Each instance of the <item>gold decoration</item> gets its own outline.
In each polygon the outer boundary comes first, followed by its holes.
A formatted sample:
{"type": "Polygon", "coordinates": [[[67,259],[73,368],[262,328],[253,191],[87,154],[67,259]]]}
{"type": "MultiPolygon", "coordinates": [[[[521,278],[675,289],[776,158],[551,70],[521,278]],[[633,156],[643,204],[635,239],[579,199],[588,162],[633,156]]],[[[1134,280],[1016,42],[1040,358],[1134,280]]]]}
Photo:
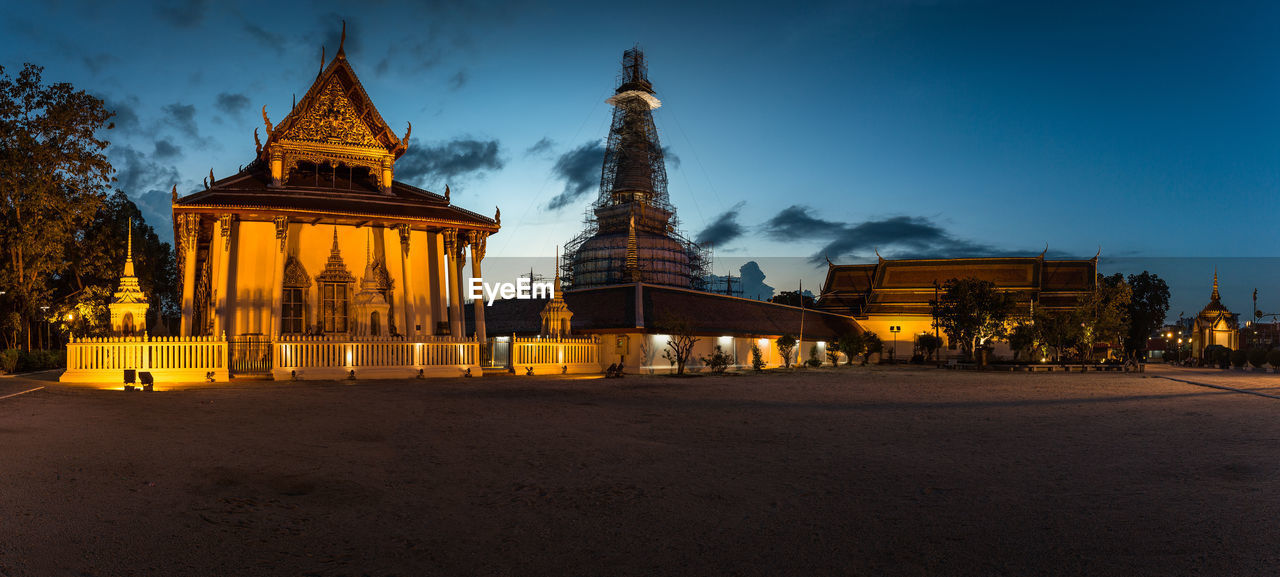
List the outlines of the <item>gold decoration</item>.
{"type": "Polygon", "coordinates": [[[220,231],[224,242],[224,251],[230,251],[231,235],[231,223],[236,219],[236,215],[232,214],[224,214],[219,216],[220,231]]]}
{"type": "Polygon", "coordinates": [[[400,224],[393,226],[399,234],[402,249],[405,254],[408,254],[410,247],[410,226],[407,224],[400,224]]]}
{"type": "Polygon", "coordinates": [[[344,91],[340,79],[332,76],[312,106],[290,128],[285,137],[293,139],[371,147],[381,146],[370,130],[360,118],[353,104],[344,91]]]}
{"type": "Polygon", "coordinates": [[[288,288],[310,288],[312,283],[311,279],[302,264],[295,258],[290,256],[287,261],[285,266],[282,286],[288,288]]]}
{"type": "Polygon", "coordinates": [[[276,228],[276,238],[279,240],[281,253],[285,250],[286,246],[288,226],[288,217],[284,216],[279,216],[272,218],[276,228]]]}
{"type": "Polygon", "coordinates": [[[271,138],[273,131],[273,126],[267,115],[267,107],[265,104],[262,109],[262,114],[265,125],[266,130],[266,134],[269,140],[271,138]]]}
{"type": "Polygon", "coordinates": [[[471,247],[472,255],[472,259],[477,262],[483,260],[486,250],[488,232],[482,231],[469,231],[468,238],[471,247]]]}

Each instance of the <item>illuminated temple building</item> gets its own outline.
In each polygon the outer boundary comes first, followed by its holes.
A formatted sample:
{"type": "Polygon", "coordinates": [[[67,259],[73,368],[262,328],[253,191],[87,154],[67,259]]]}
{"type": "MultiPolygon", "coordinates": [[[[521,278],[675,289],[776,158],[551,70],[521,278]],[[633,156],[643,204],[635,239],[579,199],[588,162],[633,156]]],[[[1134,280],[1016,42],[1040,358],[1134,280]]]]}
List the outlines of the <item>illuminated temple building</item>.
{"type": "MultiPolygon", "coordinates": [[[[264,106],[265,140],[255,131],[256,155],[239,173],[214,179],[211,171],[203,190],[178,198],[175,187],[173,210],[178,265],[182,283],[182,336],[223,338],[231,342],[231,365],[243,372],[255,372],[305,366],[306,362],[280,358],[306,349],[243,346],[294,339],[363,340],[394,339],[405,342],[463,341],[473,335],[485,339],[484,310],[478,306],[471,329],[463,325],[463,277],[480,275],[487,237],[499,231],[498,216],[484,216],[451,204],[448,187],[439,195],[395,180],[395,162],[407,151],[411,126],[399,137],[379,115],[340,46],[306,93],[280,121],[273,125],[264,106]]],[[[337,354],[350,357],[365,349],[348,347],[337,354]]],[[[358,359],[342,359],[345,370],[360,364],[358,359]]],[[[460,366],[477,364],[470,358],[452,364],[460,366]]],[[[285,373],[296,377],[304,369],[291,369],[285,373]]],[[[425,363],[410,360],[404,363],[422,368],[425,363]]]]}
{"type": "Polygon", "coordinates": [[[1219,345],[1233,350],[1239,348],[1238,316],[1228,310],[1226,306],[1221,303],[1219,292],[1218,276],[1216,270],[1213,279],[1212,291],[1209,303],[1204,307],[1196,317],[1192,329],[1192,355],[1198,359],[1203,359],[1205,348],[1214,345],[1219,345]]]}
{"type": "MultiPolygon", "coordinates": [[[[880,337],[889,349],[895,341],[899,348],[895,356],[902,359],[904,352],[910,353],[916,337],[922,334],[935,334],[932,301],[937,299],[943,284],[950,279],[971,277],[992,282],[1001,291],[1013,294],[1027,315],[1035,310],[1054,311],[1070,310],[1083,297],[1096,287],[1097,257],[1087,260],[1046,260],[1042,254],[1037,257],[964,258],[908,260],[888,260],[881,258],[875,264],[830,265],[816,307],[821,310],[855,317],[860,326],[880,337]]],[[[997,347],[997,354],[1009,354],[1007,345],[1001,342],[997,347]]],[[[945,341],[946,334],[936,331],[945,341]]]]}

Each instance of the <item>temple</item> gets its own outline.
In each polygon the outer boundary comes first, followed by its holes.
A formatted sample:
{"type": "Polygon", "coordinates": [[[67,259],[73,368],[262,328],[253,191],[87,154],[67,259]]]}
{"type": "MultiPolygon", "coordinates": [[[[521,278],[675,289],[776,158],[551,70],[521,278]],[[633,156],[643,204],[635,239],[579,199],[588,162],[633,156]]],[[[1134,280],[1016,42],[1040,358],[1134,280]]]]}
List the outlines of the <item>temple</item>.
{"type": "Polygon", "coordinates": [[[701,289],[706,281],[706,257],[701,248],[681,235],[674,209],[669,202],[664,154],[651,112],[661,105],[648,78],[644,54],[639,48],[625,50],[616,93],[605,101],[614,107],[602,168],[599,196],[589,210],[586,230],[566,245],[562,271],[569,288],[592,288],[627,282],[644,282],[659,285],[701,289]]]}
{"type": "Polygon", "coordinates": [[[487,238],[500,230],[498,214],[491,218],[453,205],[447,185],[441,195],[394,180],[396,160],[407,152],[411,124],[400,137],[385,122],[365,92],[341,46],[297,104],[274,126],[263,106],[264,142],[254,130],[254,159],[238,173],[218,179],[211,172],[203,190],[179,198],[174,190],[173,211],[178,265],[182,283],[182,336],[226,338],[231,344],[231,364],[235,370],[238,355],[249,356],[240,373],[278,369],[281,359],[262,361],[259,349],[235,344],[322,337],[328,340],[395,339],[412,343],[426,340],[485,341],[484,307],[477,302],[472,326],[463,326],[463,280],[469,251],[472,276],[480,277],[487,238]]]}
{"type": "MultiPolygon", "coordinates": [[[[1088,260],[1046,260],[1043,253],[1035,257],[968,258],[904,260],[888,260],[881,258],[874,264],[830,265],[816,307],[824,311],[853,316],[861,327],[877,335],[890,347],[903,347],[909,353],[917,336],[924,334],[935,334],[947,338],[936,326],[932,303],[937,300],[943,284],[949,279],[971,277],[992,282],[1001,291],[1013,294],[1022,309],[1029,315],[1036,310],[1051,311],[1068,311],[1084,296],[1096,288],[1097,256],[1088,260]]],[[[1008,355],[1007,344],[999,343],[996,353],[1008,355]]],[[[897,358],[903,358],[902,352],[894,351],[897,358]]]]}
{"type": "Polygon", "coordinates": [[[108,305],[112,334],[119,337],[130,337],[147,334],[146,315],[149,308],[149,299],[142,290],[138,279],[135,275],[135,270],[132,253],[132,218],[128,223],[128,233],[126,257],[118,289],[113,296],[112,302],[108,305]]]}
{"type": "Polygon", "coordinates": [[[1210,300],[1195,318],[1192,330],[1192,353],[1195,359],[1203,359],[1205,349],[1210,346],[1217,345],[1233,350],[1237,348],[1239,343],[1238,316],[1227,309],[1220,301],[1218,277],[1215,269],[1210,300]]]}

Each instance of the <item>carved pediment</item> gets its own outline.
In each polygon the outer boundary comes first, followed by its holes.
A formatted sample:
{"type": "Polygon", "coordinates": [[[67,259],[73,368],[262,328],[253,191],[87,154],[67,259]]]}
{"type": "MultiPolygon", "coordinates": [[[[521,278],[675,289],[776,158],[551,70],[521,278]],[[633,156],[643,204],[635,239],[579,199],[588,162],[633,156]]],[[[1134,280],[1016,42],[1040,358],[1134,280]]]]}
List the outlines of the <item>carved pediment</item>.
{"type": "Polygon", "coordinates": [[[286,139],[334,144],[374,147],[382,146],[368,126],[351,100],[338,75],[332,75],[314,99],[305,103],[307,108],[295,112],[298,116],[279,136],[286,139]]]}

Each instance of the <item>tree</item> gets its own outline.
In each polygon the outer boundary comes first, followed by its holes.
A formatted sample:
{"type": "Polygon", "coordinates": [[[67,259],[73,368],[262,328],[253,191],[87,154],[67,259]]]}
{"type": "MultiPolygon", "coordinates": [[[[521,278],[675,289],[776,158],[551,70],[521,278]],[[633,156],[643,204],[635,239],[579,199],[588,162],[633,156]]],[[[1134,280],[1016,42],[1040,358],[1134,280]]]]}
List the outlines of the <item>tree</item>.
{"type": "Polygon", "coordinates": [[[708,366],[713,374],[719,374],[724,373],[726,369],[730,364],[734,364],[736,360],[733,356],[725,353],[720,345],[716,345],[712,354],[708,356],[701,357],[704,364],[708,366]]]}
{"type": "Polygon", "coordinates": [[[866,346],[866,340],[862,331],[855,331],[841,336],[838,342],[839,350],[845,354],[846,358],[846,365],[852,365],[856,357],[863,352],[866,346]]]}
{"type": "Polygon", "coordinates": [[[758,345],[753,341],[751,351],[751,362],[753,370],[760,373],[764,368],[766,364],[763,358],[762,353],[758,345]]]}
{"type": "Polygon", "coordinates": [[[1170,293],[1167,284],[1155,274],[1144,271],[1137,275],[1129,275],[1128,281],[1131,291],[1130,303],[1128,309],[1130,323],[1125,346],[1126,352],[1130,354],[1145,355],[1147,338],[1156,330],[1164,325],[1166,314],[1169,308],[1170,293]]]}
{"type": "Polygon", "coordinates": [[[819,357],[817,344],[811,345],[809,352],[809,357],[806,362],[806,366],[815,367],[821,366],[822,362],[819,357]]]}
{"type": "Polygon", "coordinates": [[[169,244],[160,241],[153,228],[145,222],[141,212],[123,191],[118,191],[106,199],[91,222],[73,236],[74,242],[67,247],[67,270],[59,277],[54,289],[55,297],[64,304],[58,308],[58,317],[65,331],[69,328],[66,314],[75,310],[75,335],[100,336],[110,329],[107,325],[90,322],[84,325],[78,319],[81,308],[105,307],[120,278],[128,244],[128,235],[132,229],[135,273],[143,290],[151,299],[148,326],[155,330],[180,316],[180,293],[174,254],[169,244]],[[94,287],[106,287],[105,300],[98,290],[94,287]]]}
{"type": "Polygon", "coordinates": [[[31,321],[39,307],[50,305],[50,280],[65,270],[65,249],[77,231],[95,215],[114,172],[103,151],[109,143],[96,136],[113,114],[106,110],[102,101],[66,83],[42,84],[42,68],[28,63],[15,78],[0,68],[0,260],[0,284],[6,287],[7,304],[22,315],[20,328],[26,335],[26,348],[31,346],[31,321]]]}
{"type": "Polygon", "coordinates": [[[938,336],[926,333],[919,336],[917,340],[917,344],[926,357],[932,357],[942,347],[943,343],[942,339],[938,336]]]}
{"type": "Polygon", "coordinates": [[[1007,332],[1007,324],[1013,312],[1015,301],[1011,295],[998,291],[993,282],[970,277],[961,279],[950,279],[943,284],[943,293],[938,307],[938,320],[941,327],[951,340],[960,344],[964,355],[971,358],[975,350],[989,341],[1003,338],[1007,332]]]}
{"type": "Polygon", "coordinates": [[[670,335],[667,341],[667,347],[662,356],[677,367],[676,375],[683,375],[685,367],[691,356],[694,344],[700,340],[693,336],[692,325],[685,318],[668,318],[658,324],[656,328],[670,335]]]}
{"type": "Polygon", "coordinates": [[[1014,360],[1017,361],[1020,354],[1024,352],[1028,354],[1029,359],[1034,360],[1034,355],[1042,346],[1040,331],[1037,323],[1024,321],[1016,324],[1009,333],[1008,340],[1010,346],[1014,353],[1014,360]]]}
{"type": "Polygon", "coordinates": [[[802,294],[796,291],[784,291],[770,298],[769,301],[774,303],[810,309],[814,307],[815,299],[811,294],[802,294]]]}
{"type": "Polygon", "coordinates": [[[862,365],[864,366],[868,364],[871,355],[881,353],[884,348],[882,340],[875,333],[867,332],[863,334],[864,344],[864,351],[862,365]]]}
{"type": "Polygon", "coordinates": [[[785,334],[776,341],[776,345],[782,357],[784,364],[784,368],[789,368],[791,363],[791,358],[790,356],[797,343],[795,337],[789,334],[785,334]]]}
{"type": "Polygon", "coordinates": [[[825,354],[832,366],[838,366],[838,362],[841,349],[838,341],[828,342],[826,347],[825,354]]]}
{"type": "Polygon", "coordinates": [[[1128,332],[1129,326],[1129,310],[1131,298],[1131,291],[1122,274],[1117,273],[1109,277],[1098,274],[1095,289],[1080,298],[1074,310],[1074,319],[1081,326],[1076,336],[1077,348],[1082,361],[1091,360],[1094,343],[1104,339],[1113,346],[1121,341],[1128,332]]]}

